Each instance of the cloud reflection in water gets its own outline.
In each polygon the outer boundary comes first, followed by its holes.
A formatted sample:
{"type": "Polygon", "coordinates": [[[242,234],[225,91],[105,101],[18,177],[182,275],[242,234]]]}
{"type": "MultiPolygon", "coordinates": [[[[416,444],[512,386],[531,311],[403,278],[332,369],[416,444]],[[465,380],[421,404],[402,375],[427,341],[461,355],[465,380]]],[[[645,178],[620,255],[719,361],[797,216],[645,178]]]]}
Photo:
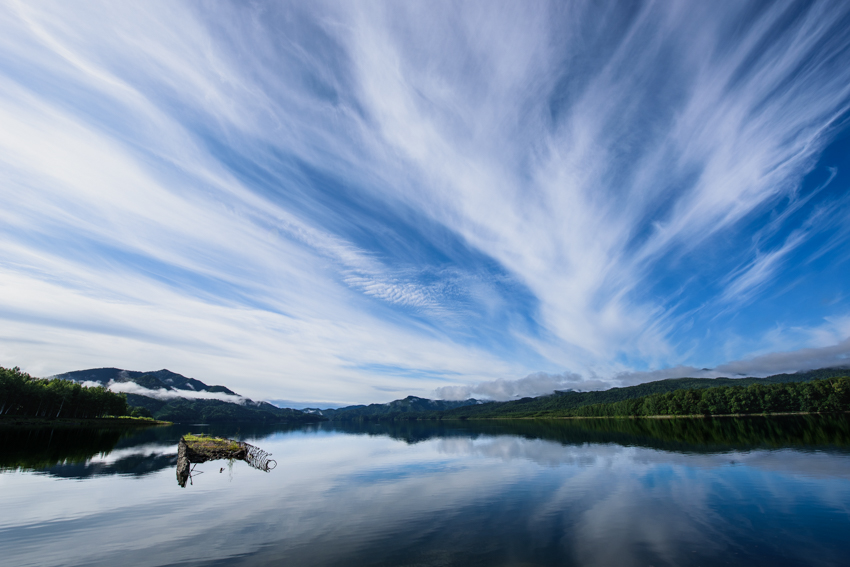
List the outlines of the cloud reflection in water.
{"type": "Polygon", "coordinates": [[[180,563],[246,565],[291,563],[305,565],[569,564],[584,565],[672,565],[734,563],[765,564],[838,563],[846,550],[843,535],[850,526],[850,458],[845,450],[744,449],[709,452],[664,451],[653,447],[615,443],[572,443],[524,435],[445,428],[429,437],[424,427],[410,444],[402,431],[370,427],[367,435],[324,429],[278,433],[254,441],[279,458],[280,466],[271,474],[261,474],[237,462],[233,476],[206,473],[189,492],[176,489],[171,468],[140,477],[110,476],[76,482],[22,473],[1,476],[0,507],[21,513],[0,519],[0,552],[16,565],[114,564],[157,565],[180,563]]]}

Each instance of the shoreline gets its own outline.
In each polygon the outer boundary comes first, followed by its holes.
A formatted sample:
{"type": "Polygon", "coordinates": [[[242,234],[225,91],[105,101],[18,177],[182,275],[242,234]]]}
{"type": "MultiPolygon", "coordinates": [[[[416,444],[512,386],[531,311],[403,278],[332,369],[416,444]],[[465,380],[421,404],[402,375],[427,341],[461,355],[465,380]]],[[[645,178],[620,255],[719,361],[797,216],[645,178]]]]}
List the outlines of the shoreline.
{"type": "Polygon", "coordinates": [[[739,417],[772,417],[818,415],[837,415],[850,414],[850,411],[840,411],[838,412],[788,412],[754,413],[716,414],[661,415],[641,416],[536,416],[514,417],[455,417],[434,419],[430,418],[415,418],[407,419],[399,418],[356,420],[329,420],[328,423],[339,423],[368,422],[372,423],[391,422],[433,422],[492,421],[547,420],[587,420],[610,419],[704,419],[739,417]]]}
{"type": "Polygon", "coordinates": [[[172,425],[172,422],[135,418],[122,417],[100,418],[51,418],[16,416],[0,416],[0,428],[34,428],[38,427],[67,428],[130,428],[172,425]]]}
{"type": "Polygon", "coordinates": [[[559,420],[614,419],[705,419],[735,417],[770,417],[816,415],[850,414],[850,410],[841,412],[789,412],[755,413],[715,414],[662,415],[640,416],[548,416],[526,417],[499,417],[463,418],[445,419],[440,421],[470,421],[507,420],[559,420]]]}

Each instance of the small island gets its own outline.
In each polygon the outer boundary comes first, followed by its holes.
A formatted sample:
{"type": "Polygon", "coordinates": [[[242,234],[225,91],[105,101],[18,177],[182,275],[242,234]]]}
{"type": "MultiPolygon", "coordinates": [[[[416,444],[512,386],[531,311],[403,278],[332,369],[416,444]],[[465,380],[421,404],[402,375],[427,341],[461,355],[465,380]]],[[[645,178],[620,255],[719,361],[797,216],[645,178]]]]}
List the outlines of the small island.
{"type": "Polygon", "coordinates": [[[204,435],[185,434],[178,443],[177,467],[176,472],[179,486],[184,487],[191,480],[192,464],[198,464],[213,460],[242,460],[254,468],[267,472],[275,468],[278,462],[270,458],[270,454],[257,447],[244,442],[223,438],[204,435]]]}

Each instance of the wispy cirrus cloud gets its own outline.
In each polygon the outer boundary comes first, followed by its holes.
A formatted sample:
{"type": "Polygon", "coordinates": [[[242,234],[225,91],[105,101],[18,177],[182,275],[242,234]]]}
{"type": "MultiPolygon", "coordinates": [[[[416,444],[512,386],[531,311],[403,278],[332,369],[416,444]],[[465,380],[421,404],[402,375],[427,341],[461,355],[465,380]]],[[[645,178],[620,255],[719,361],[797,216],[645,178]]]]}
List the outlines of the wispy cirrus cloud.
{"type": "MultiPolygon", "coordinates": [[[[359,401],[482,383],[495,393],[515,376],[586,376],[609,383],[622,373],[684,366],[713,366],[763,351],[772,341],[735,347],[734,335],[767,336],[776,300],[802,307],[781,313],[782,329],[809,328],[850,309],[837,286],[848,232],[845,164],[837,156],[850,96],[850,69],[841,64],[850,47],[850,10],[836,3],[742,3],[719,7],[674,3],[616,7],[601,3],[540,4],[531,9],[520,3],[221,3],[203,8],[179,2],[126,5],[11,2],[0,8],[0,174],[5,182],[0,198],[0,316],[4,321],[0,360],[44,374],[89,366],[172,367],[263,397],[359,401]],[[363,368],[407,369],[394,375],[363,368]],[[809,306],[804,297],[832,298],[809,306]]],[[[536,378],[512,393],[545,387],[536,378]]]]}
{"type": "MultiPolygon", "coordinates": [[[[563,56],[586,57],[581,34],[555,33],[541,20],[541,13],[517,14],[508,7],[482,14],[473,5],[469,19],[479,25],[476,41],[491,35],[510,38],[510,57],[497,49],[469,49],[461,61],[442,47],[460,39],[440,26],[437,15],[410,10],[439,42],[397,42],[382,24],[390,16],[383,8],[360,16],[364,30],[354,35],[364,95],[386,141],[398,148],[441,190],[409,194],[409,198],[498,259],[529,286],[542,304],[537,320],[560,339],[586,353],[587,358],[615,356],[618,349],[639,350],[645,342],[662,351],[669,329],[662,326],[671,306],[649,300],[637,290],[657,277],[659,264],[713,245],[712,237],[735,228],[742,219],[797,191],[799,182],[829,138],[827,134],[847,107],[848,92],[842,68],[826,74],[827,62],[810,58],[847,50],[847,36],[838,33],[820,5],[805,12],[784,28],[788,5],[763,12],[736,38],[723,29],[735,15],[714,12],[686,15],[683,7],[649,7],[610,22],[591,5],[574,5],[573,21],[586,23],[601,19],[623,31],[596,68],[565,66],[563,73],[554,72],[563,56]],[[451,80],[465,68],[498,70],[459,84],[451,80]],[[478,98],[467,94],[475,88],[492,96],[478,98]],[[528,36],[514,37],[517,28],[531,31],[528,36]],[[457,135],[458,120],[470,126],[457,135]],[[576,92],[560,87],[565,80],[576,92]],[[748,60],[758,55],[758,66],[748,60]]],[[[800,242],[791,240],[786,247],[762,257],[750,272],[750,282],[774,260],[800,242]]]]}

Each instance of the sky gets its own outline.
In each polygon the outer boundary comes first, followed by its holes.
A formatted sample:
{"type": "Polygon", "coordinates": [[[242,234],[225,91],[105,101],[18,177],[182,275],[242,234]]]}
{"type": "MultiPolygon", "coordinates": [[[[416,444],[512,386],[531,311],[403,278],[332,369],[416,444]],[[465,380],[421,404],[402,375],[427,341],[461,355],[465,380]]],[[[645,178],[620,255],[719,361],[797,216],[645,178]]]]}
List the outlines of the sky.
{"type": "Polygon", "coordinates": [[[0,1],[0,364],[41,376],[94,367],[154,370],[164,368],[253,397],[319,404],[384,402],[406,396],[506,399],[561,389],[598,389],[678,376],[757,376],[850,363],[850,127],[850,4],[843,2],[386,2],[50,2],[0,1]]]}

